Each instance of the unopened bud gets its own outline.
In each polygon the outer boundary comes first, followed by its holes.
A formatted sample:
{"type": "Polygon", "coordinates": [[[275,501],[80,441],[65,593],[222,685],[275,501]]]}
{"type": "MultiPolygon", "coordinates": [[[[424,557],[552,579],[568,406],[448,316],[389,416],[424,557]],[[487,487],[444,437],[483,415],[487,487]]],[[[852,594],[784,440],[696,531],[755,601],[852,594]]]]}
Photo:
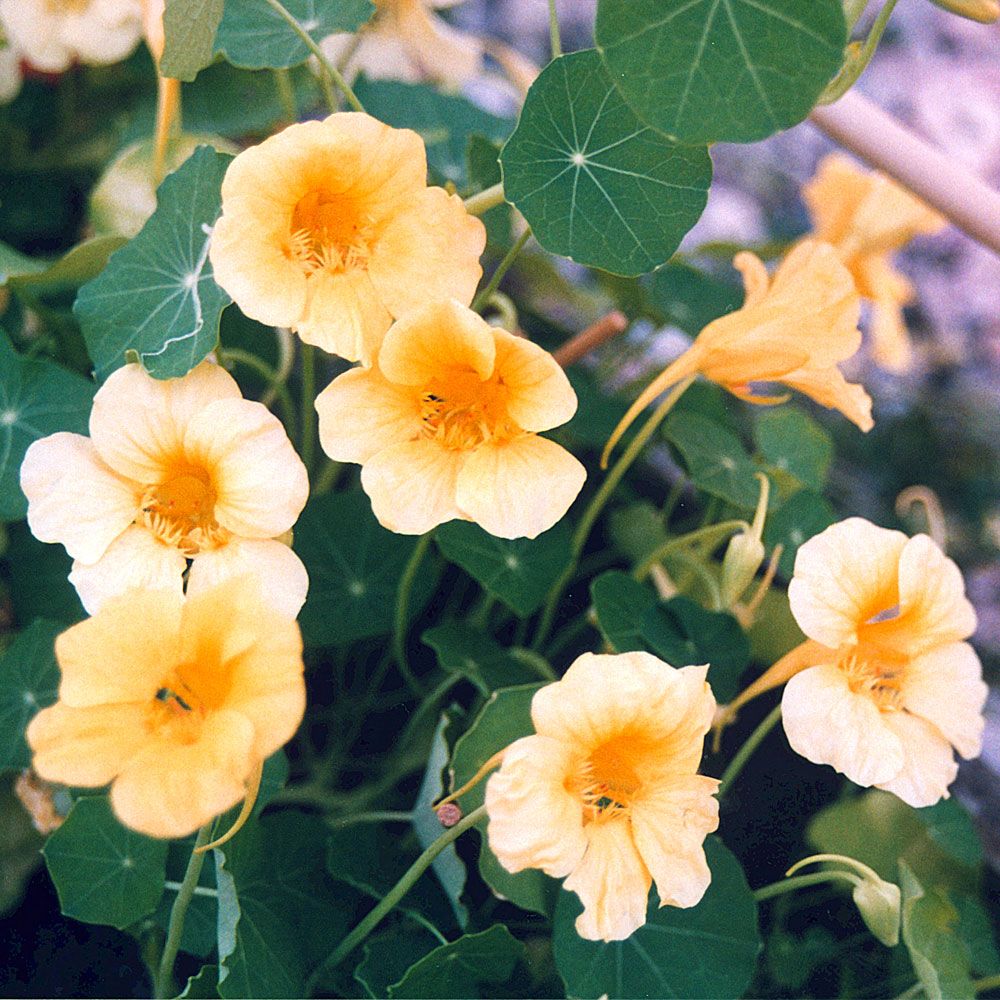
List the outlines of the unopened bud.
{"type": "Polygon", "coordinates": [[[436,809],[436,814],[439,821],[444,828],[450,828],[456,825],[462,818],[463,814],[461,808],[455,803],[446,803],[436,809]]]}
{"type": "Polygon", "coordinates": [[[931,0],[938,6],[950,12],[962,17],[985,24],[996,22],[1000,16],[1000,2],[996,0],[931,0]]]}
{"type": "Polygon", "coordinates": [[[728,545],[723,561],[721,577],[721,593],[724,608],[730,608],[738,601],[754,578],[765,557],[765,550],[762,540],[763,527],[769,500],[769,479],[758,472],[757,477],[761,484],[760,495],[754,518],[753,524],[733,537],[728,545]]]}
{"type": "Polygon", "coordinates": [[[876,877],[866,877],[854,889],[852,895],[865,924],[873,935],[883,944],[891,948],[899,943],[901,911],[901,892],[898,886],[876,877]]]}
{"type": "Polygon", "coordinates": [[[57,809],[54,798],[54,787],[29,769],[22,772],[17,778],[14,788],[15,793],[29,815],[36,830],[44,836],[50,834],[62,824],[64,817],[57,809]]]}

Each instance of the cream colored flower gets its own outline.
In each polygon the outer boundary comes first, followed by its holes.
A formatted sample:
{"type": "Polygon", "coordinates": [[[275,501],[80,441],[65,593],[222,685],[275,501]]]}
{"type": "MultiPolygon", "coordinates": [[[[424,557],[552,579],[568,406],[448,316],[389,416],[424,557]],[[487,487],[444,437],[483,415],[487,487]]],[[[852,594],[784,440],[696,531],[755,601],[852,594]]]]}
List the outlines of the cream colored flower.
{"type": "Polygon", "coordinates": [[[951,748],[967,759],[980,754],[984,723],[982,712],[987,692],[978,657],[965,639],[975,630],[976,614],[965,596],[961,573],[929,537],[884,529],[853,517],[831,527],[804,544],[798,551],[788,597],[797,623],[810,640],[808,665],[788,681],[782,700],[783,723],[792,748],[815,763],[829,764],[859,785],[886,788],[914,807],[928,806],[945,797],[958,769],[951,748]]]}
{"type": "Polygon", "coordinates": [[[0,104],[8,103],[14,99],[20,91],[22,79],[20,67],[20,54],[15,50],[0,43],[0,104]]]}
{"type": "Polygon", "coordinates": [[[691,907],[698,903],[712,879],[702,847],[704,838],[718,826],[717,780],[696,774],[715,707],[705,665],[676,669],[644,652],[615,655],[583,654],[573,664],[562,679],[539,690],[532,702],[532,720],[537,734],[516,741],[504,753],[501,769],[489,779],[486,792],[489,844],[501,865],[511,873],[537,867],[578,894],[585,908],[575,925],[582,938],[608,941],[625,939],[645,923],[650,886],[655,882],[661,906],[691,907]]]}
{"type": "Polygon", "coordinates": [[[76,61],[97,65],[114,63],[124,59],[133,51],[142,36],[143,5],[141,0],[0,0],[0,23],[10,42],[33,67],[46,72],[62,72],[76,61]]]}
{"type": "Polygon", "coordinates": [[[460,198],[426,184],[426,151],[417,133],[388,126],[363,113],[337,113],[324,120],[296,124],[235,157],[222,184],[222,215],[215,226],[209,251],[216,279],[246,314],[263,323],[295,330],[304,341],[346,358],[370,363],[393,319],[429,302],[451,297],[469,304],[482,274],[479,259],[486,243],[483,223],[467,213],[460,198]]]}
{"type": "Polygon", "coordinates": [[[317,397],[320,442],[333,460],[362,463],[361,482],[382,525],[403,534],[421,534],[443,522],[456,518],[474,521],[499,538],[534,537],[559,521],[582,488],[586,470],[565,448],[537,435],[570,420],[577,407],[576,396],[564,373],[548,353],[532,343],[491,326],[471,310],[453,300],[429,304],[398,321],[386,335],[373,368],[356,368],[338,377],[317,397]]]}
{"type": "Polygon", "coordinates": [[[816,237],[833,245],[854,279],[859,294],[873,303],[871,330],[874,357],[886,368],[902,372],[910,365],[911,347],[901,308],[914,299],[912,284],[891,265],[891,255],[917,235],[936,233],[946,225],[946,220],[882,173],[864,171],[845,155],[833,154],[821,161],[816,174],[804,187],[802,193],[812,218],[816,237]]]}
{"type": "Polygon", "coordinates": [[[182,378],[157,381],[133,363],[115,371],[96,394],[90,420],[90,437],[61,431],[31,444],[21,467],[21,486],[29,501],[28,522],[37,539],[63,544],[74,560],[70,577],[87,611],[94,614],[107,599],[135,587],[167,588],[181,594],[186,569],[188,594],[196,594],[231,576],[250,574],[260,581],[268,600],[292,618],[304,602],[308,581],[303,564],[279,538],[293,526],[308,497],[307,474],[279,422],[262,404],[243,399],[235,381],[219,366],[206,361],[182,378]]]}

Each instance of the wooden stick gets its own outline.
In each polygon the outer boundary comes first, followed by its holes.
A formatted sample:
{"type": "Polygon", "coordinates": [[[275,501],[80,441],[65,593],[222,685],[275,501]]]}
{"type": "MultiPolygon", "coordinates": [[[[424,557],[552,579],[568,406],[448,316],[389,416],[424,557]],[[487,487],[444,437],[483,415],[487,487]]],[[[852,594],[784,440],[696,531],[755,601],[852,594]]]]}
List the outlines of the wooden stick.
{"type": "Polygon", "coordinates": [[[618,311],[612,311],[562,344],[552,355],[560,366],[567,368],[603,344],[624,332],[629,324],[624,314],[618,311]]]}

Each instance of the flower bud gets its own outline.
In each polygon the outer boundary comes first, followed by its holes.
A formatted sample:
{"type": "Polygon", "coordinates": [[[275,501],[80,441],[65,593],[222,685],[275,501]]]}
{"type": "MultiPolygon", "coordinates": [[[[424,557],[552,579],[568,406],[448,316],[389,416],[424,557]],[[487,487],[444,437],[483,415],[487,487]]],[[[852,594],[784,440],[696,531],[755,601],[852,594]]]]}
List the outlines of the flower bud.
{"type": "Polygon", "coordinates": [[[769,497],[769,480],[762,473],[756,473],[761,485],[760,495],[753,522],[749,529],[742,531],[731,539],[723,560],[721,579],[721,592],[723,607],[730,608],[738,601],[753,579],[764,560],[765,550],[762,540],[762,535],[769,497]]]}
{"type": "Polygon", "coordinates": [[[864,878],[854,889],[852,894],[861,916],[868,929],[880,942],[888,947],[892,947],[899,943],[901,911],[901,893],[898,886],[876,876],[864,878]]]}
{"type": "Polygon", "coordinates": [[[997,21],[1000,16],[1000,2],[996,0],[931,0],[939,7],[957,15],[980,23],[989,24],[997,21]]]}

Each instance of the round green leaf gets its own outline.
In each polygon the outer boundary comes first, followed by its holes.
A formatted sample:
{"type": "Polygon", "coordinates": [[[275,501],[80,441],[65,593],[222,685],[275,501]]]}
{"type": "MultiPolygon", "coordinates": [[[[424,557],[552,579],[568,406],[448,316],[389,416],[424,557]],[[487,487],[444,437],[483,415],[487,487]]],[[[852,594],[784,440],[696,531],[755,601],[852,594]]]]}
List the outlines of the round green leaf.
{"type": "Polygon", "coordinates": [[[594,49],[553,59],[530,88],[517,127],[501,153],[505,195],[527,219],[539,243],[549,251],[621,275],[642,275],[667,261],[704,209],[713,170],[705,146],[678,146],[641,122],[624,102],[594,49]]]}
{"type": "Polygon", "coordinates": [[[777,510],[770,514],[765,524],[764,541],[768,551],[772,550],[779,544],[784,546],[779,563],[780,572],[788,579],[792,576],[795,558],[800,545],[835,522],[836,516],[829,502],[820,494],[806,488],[795,493],[777,510]]]}
{"type": "Polygon", "coordinates": [[[723,141],[747,142],[763,138],[805,119],[827,83],[841,67],[847,35],[841,0],[599,0],[595,31],[597,46],[615,83],[639,118],[677,141],[695,143],[723,141]]]}
{"type": "Polygon", "coordinates": [[[617,653],[647,649],[642,636],[643,621],[646,613],[657,605],[657,599],[650,589],[620,570],[612,570],[602,574],[591,583],[590,591],[601,633],[617,653]]]}
{"type": "Polygon", "coordinates": [[[646,998],[650,1000],[678,998],[717,1000],[742,997],[753,975],[761,945],[757,924],[757,906],[738,861],[718,839],[711,837],[704,843],[713,880],[700,903],[692,908],[659,907],[655,892],[651,896],[646,924],[624,941],[607,943],[585,940],[578,935],[573,924],[583,909],[575,893],[561,892],[554,919],[553,951],[556,965],[571,997],[646,998]]]}

